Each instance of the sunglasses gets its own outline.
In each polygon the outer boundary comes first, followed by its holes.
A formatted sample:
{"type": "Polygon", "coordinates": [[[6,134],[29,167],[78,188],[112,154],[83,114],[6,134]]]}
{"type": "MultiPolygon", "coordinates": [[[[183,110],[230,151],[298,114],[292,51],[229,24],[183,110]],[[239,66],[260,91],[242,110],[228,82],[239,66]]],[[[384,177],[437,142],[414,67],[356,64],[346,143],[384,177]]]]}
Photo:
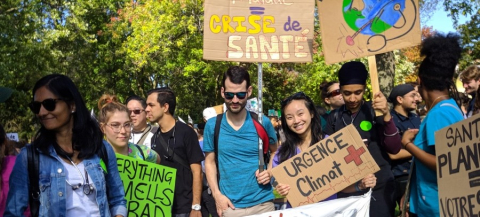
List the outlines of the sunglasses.
{"type": "Polygon", "coordinates": [[[131,114],[132,112],[137,115],[146,110],[140,109],[135,109],[133,110],[128,110],[128,113],[131,114]]]}
{"type": "Polygon", "coordinates": [[[284,107],[293,100],[304,99],[309,99],[307,95],[303,92],[298,92],[286,98],[281,102],[281,106],[284,107]]]}
{"type": "Polygon", "coordinates": [[[40,111],[42,105],[48,111],[53,111],[55,110],[57,101],[64,100],[62,99],[53,99],[49,98],[51,99],[46,99],[41,102],[35,101],[33,101],[28,105],[31,110],[34,114],[38,114],[40,111]]]}
{"type": "Polygon", "coordinates": [[[335,89],[337,90],[334,90],[330,92],[327,93],[327,97],[333,97],[337,96],[341,94],[340,89],[335,89]]]}
{"type": "Polygon", "coordinates": [[[224,92],[225,98],[228,100],[230,100],[234,98],[234,96],[237,96],[238,99],[242,99],[246,98],[247,94],[247,92],[239,92],[235,93],[231,92],[224,92]]]}

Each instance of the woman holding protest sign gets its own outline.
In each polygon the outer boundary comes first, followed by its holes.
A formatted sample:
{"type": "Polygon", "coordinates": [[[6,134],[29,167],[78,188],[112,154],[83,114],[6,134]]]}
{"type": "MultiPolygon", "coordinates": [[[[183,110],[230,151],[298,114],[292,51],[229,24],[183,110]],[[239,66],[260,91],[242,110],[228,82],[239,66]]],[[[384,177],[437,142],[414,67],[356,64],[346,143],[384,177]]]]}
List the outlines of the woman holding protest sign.
{"type": "MultiPolygon", "coordinates": [[[[282,127],[285,133],[286,140],[280,147],[273,158],[272,167],[276,167],[283,162],[296,155],[303,152],[311,146],[317,143],[323,138],[320,119],[313,102],[309,97],[302,92],[298,92],[290,96],[281,102],[282,122],[285,123],[282,127]]],[[[373,174],[369,174],[362,180],[346,188],[341,192],[352,192],[369,188],[373,188],[376,184],[376,178],[373,174]]],[[[275,188],[280,195],[285,196],[290,192],[290,186],[287,184],[278,183],[275,188]]],[[[337,198],[335,194],[325,200],[329,200],[337,198]]],[[[291,207],[289,203],[286,207],[291,207]]]]}
{"type": "Polygon", "coordinates": [[[119,175],[115,154],[110,145],[102,141],[102,134],[97,123],[91,116],[77,88],[70,78],[57,74],[50,74],[37,81],[32,91],[34,100],[28,106],[40,121],[41,127],[32,143],[23,149],[17,157],[10,179],[10,190],[8,195],[7,206],[3,216],[21,216],[29,204],[32,216],[127,216],[126,204],[123,185],[119,175]]]}
{"type": "Polygon", "coordinates": [[[100,127],[105,136],[105,140],[112,145],[112,147],[116,153],[132,157],[136,159],[141,159],[153,163],[160,163],[160,158],[156,152],[148,147],[143,145],[137,145],[128,142],[130,138],[133,125],[128,109],[126,106],[117,102],[117,97],[112,95],[104,94],[100,99],[98,103],[99,109],[98,120],[100,123],[100,127]]]}
{"type": "Polygon", "coordinates": [[[435,140],[435,132],[445,127],[453,124],[459,121],[463,120],[463,114],[458,103],[460,99],[453,79],[455,68],[461,55],[461,48],[459,44],[459,36],[454,34],[443,35],[438,33],[433,36],[426,39],[422,42],[421,54],[426,57],[421,64],[418,72],[419,92],[426,103],[428,112],[420,126],[420,129],[413,129],[405,132],[402,139],[402,146],[414,156],[414,165],[410,184],[411,188],[409,200],[410,206],[410,216],[439,216],[439,204],[436,169],[435,140]]]}

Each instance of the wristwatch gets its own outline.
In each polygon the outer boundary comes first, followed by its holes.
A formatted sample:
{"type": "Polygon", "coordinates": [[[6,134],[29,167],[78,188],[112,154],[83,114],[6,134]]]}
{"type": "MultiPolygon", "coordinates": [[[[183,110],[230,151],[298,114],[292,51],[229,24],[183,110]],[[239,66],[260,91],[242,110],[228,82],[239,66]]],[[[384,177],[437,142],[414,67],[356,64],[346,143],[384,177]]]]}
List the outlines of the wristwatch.
{"type": "Polygon", "coordinates": [[[193,205],[192,206],[192,210],[200,211],[201,209],[201,208],[200,204],[195,204],[193,205]]]}

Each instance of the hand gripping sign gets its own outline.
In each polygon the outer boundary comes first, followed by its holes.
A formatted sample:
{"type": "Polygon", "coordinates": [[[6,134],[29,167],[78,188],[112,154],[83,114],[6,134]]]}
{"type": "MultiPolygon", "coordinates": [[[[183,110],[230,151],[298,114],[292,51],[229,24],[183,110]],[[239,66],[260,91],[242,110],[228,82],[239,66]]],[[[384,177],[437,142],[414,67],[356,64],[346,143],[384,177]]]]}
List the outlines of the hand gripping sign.
{"type": "Polygon", "coordinates": [[[327,198],[333,194],[338,192],[362,179],[368,174],[374,173],[380,170],[380,169],[370,154],[361,137],[353,125],[348,126],[330,136],[272,169],[272,172],[277,182],[290,185],[290,190],[287,198],[292,207],[296,207],[317,202],[327,198]]]}

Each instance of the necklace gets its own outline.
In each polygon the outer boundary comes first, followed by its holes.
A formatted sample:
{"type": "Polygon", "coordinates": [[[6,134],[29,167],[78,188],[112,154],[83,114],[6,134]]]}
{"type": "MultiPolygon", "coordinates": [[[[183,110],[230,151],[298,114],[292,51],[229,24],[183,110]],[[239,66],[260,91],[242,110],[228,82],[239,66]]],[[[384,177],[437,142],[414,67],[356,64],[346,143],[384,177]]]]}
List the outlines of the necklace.
{"type": "Polygon", "coordinates": [[[447,95],[440,95],[442,96],[438,96],[433,102],[429,108],[428,107],[429,110],[432,109],[432,108],[435,103],[436,102],[438,102],[436,101],[442,97],[449,96],[447,95]]]}
{"type": "Polygon", "coordinates": [[[70,157],[66,156],[63,157],[65,157],[68,159],[77,170],[80,174],[83,180],[83,184],[81,183],[75,184],[73,185],[65,178],[66,183],[70,186],[71,186],[73,191],[77,190],[78,189],[83,186],[83,191],[85,195],[88,195],[92,193],[94,189],[93,185],[89,183],[88,174],[86,170],[87,169],[84,169],[85,175],[85,177],[80,170],[70,157]]]}

